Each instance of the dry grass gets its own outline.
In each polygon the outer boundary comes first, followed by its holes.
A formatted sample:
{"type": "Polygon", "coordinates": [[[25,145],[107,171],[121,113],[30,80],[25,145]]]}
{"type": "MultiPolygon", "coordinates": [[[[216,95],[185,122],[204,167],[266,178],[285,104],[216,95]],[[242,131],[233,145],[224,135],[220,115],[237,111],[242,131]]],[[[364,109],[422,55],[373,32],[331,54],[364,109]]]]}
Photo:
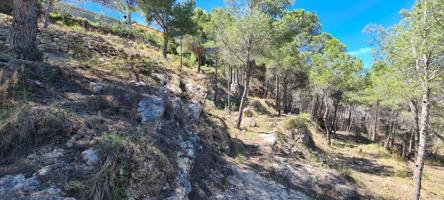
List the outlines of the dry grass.
{"type": "Polygon", "coordinates": [[[5,156],[20,153],[26,150],[30,150],[32,146],[53,143],[70,135],[73,130],[73,126],[66,113],[57,109],[46,107],[36,107],[30,108],[24,107],[17,110],[0,124],[0,156],[5,156]]]}

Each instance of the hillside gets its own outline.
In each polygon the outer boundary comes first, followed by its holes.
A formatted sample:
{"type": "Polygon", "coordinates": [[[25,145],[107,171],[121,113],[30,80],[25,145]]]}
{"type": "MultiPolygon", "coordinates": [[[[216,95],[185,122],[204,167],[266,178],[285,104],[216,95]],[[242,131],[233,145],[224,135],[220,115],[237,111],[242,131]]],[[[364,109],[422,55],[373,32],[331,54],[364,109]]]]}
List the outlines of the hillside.
{"type": "MultiPolygon", "coordinates": [[[[215,68],[204,65],[201,73],[196,73],[197,64],[194,60],[186,58],[182,69],[179,64],[179,56],[172,52],[164,59],[160,48],[158,34],[152,34],[149,41],[136,33],[125,34],[96,27],[69,25],[60,22],[51,25],[48,30],[38,32],[38,48],[43,54],[44,61],[27,61],[15,58],[7,53],[0,54],[0,90],[1,94],[0,121],[0,199],[59,199],[63,200],[86,199],[264,199],[409,199],[414,165],[378,144],[373,143],[359,132],[338,131],[328,146],[323,129],[308,113],[280,113],[268,99],[256,94],[265,89],[259,84],[252,84],[251,98],[247,101],[241,128],[236,128],[237,112],[229,112],[217,104],[227,104],[227,81],[214,78],[215,68]],[[214,82],[219,83],[218,91],[220,102],[213,102],[214,82]]],[[[432,200],[444,199],[444,167],[439,164],[425,166],[423,182],[422,198],[432,200]]],[[[0,14],[0,51],[8,50],[8,27],[12,21],[10,16],[0,14]]],[[[240,95],[231,99],[236,108],[240,102],[240,95]]]]}

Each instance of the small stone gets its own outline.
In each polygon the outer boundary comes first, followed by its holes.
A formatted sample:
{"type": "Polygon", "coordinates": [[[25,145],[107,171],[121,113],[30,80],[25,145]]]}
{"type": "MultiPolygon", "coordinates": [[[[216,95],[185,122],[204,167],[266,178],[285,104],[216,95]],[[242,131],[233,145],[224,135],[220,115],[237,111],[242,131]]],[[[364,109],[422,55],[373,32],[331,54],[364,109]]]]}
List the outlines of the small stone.
{"type": "Polygon", "coordinates": [[[52,167],[48,165],[49,166],[46,166],[40,169],[37,173],[38,175],[43,176],[44,176],[50,173],[52,169],[52,167]]]}
{"type": "Polygon", "coordinates": [[[99,160],[99,158],[96,152],[96,151],[91,148],[82,152],[82,157],[86,163],[86,164],[90,166],[94,166],[98,164],[99,160]]]}
{"type": "Polygon", "coordinates": [[[104,86],[94,82],[90,82],[90,85],[89,83],[91,90],[95,93],[100,93],[104,90],[104,86]]]}
{"type": "Polygon", "coordinates": [[[145,82],[141,81],[139,82],[138,83],[137,81],[136,86],[147,86],[147,84],[145,82]]]}

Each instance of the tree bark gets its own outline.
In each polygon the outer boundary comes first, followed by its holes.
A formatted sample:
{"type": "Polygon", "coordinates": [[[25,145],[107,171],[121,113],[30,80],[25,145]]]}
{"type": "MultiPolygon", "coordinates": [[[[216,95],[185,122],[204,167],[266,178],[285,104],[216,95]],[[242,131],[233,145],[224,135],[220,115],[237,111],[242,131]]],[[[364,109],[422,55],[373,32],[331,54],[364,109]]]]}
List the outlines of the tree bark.
{"type": "Polygon", "coordinates": [[[348,120],[348,125],[346,131],[346,132],[350,132],[350,131],[352,124],[352,113],[353,107],[352,105],[349,109],[348,120]]]}
{"type": "Polygon", "coordinates": [[[409,105],[414,117],[413,130],[411,137],[411,141],[409,147],[409,154],[411,155],[415,154],[415,153],[417,150],[416,146],[419,144],[419,113],[418,104],[416,99],[412,100],[410,100],[409,105]]]}
{"type": "Polygon", "coordinates": [[[373,133],[371,135],[370,140],[373,142],[375,142],[378,129],[378,122],[379,118],[378,120],[379,112],[379,101],[376,101],[375,108],[374,126],[373,133]]]}
{"type": "Polygon", "coordinates": [[[413,187],[413,194],[412,199],[420,200],[420,196],[422,176],[424,165],[424,159],[426,152],[426,140],[427,134],[426,130],[429,122],[430,100],[430,90],[428,84],[429,83],[425,83],[425,91],[423,95],[423,99],[421,109],[421,113],[419,127],[419,143],[416,161],[415,164],[415,169],[413,179],[414,182],[413,187]]]}
{"type": "Polygon", "coordinates": [[[233,71],[231,66],[229,66],[227,81],[228,85],[227,83],[227,110],[230,115],[231,112],[231,86],[233,79],[232,71],[233,71]]]}
{"type": "Polygon", "coordinates": [[[218,61],[217,50],[216,48],[216,52],[215,67],[215,77],[214,92],[214,103],[217,107],[218,91],[218,61]]]}
{"type": "Polygon", "coordinates": [[[333,120],[332,127],[332,131],[333,135],[335,135],[337,130],[337,121],[336,117],[337,118],[338,102],[337,100],[335,101],[334,110],[333,120]]]}
{"type": "Polygon", "coordinates": [[[287,78],[284,78],[283,83],[283,98],[282,96],[283,102],[283,109],[285,114],[288,114],[288,85],[287,78]]]}
{"type": "Polygon", "coordinates": [[[325,91],[324,99],[325,111],[323,117],[326,133],[327,138],[327,142],[330,147],[331,144],[331,131],[328,122],[329,111],[328,100],[328,96],[329,96],[327,91],[325,91]]]}
{"type": "Polygon", "coordinates": [[[197,73],[200,73],[200,63],[202,63],[202,58],[200,54],[197,56],[197,73]]]}
{"type": "Polygon", "coordinates": [[[281,112],[280,99],[280,82],[279,75],[276,75],[276,95],[275,106],[278,112],[278,115],[281,116],[281,112]]]}
{"type": "Polygon", "coordinates": [[[48,2],[45,10],[44,23],[43,29],[46,30],[47,30],[48,27],[50,23],[50,21],[49,17],[51,12],[52,12],[54,5],[54,0],[48,0],[48,2]]]}
{"type": "Polygon", "coordinates": [[[265,83],[264,98],[267,99],[268,99],[268,80],[269,79],[265,78],[265,83]]]}
{"type": "Polygon", "coordinates": [[[312,120],[315,120],[317,115],[318,110],[319,96],[317,93],[316,96],[314,100],[314,103],[312,105],[312,110],[311,108],[312,116],[312,120]]]}
{"type": "Polygon", "coordinates": [[[384,148],[388,150],[392,148],[394,136],[396,129],[396,125],[397,115],[393,109],[392,113],[391,118],[391,127],[384,145],[384,148]]]}
{"type": "Polygon", "coordinates": [[[17,55],[19,59],[32,60],[36,61],[41,60],[42,57],[37,48],[37,13],[36,0],[13,0],[14,7],[13,12],[13,20],[12,24],[10,28],[10,42],[11,50],[17,55]]]}
{"type": "Polygon", "coordinates": [[[184,67],[183,66],[183,37],[181,34],[180,39],[180,68],[184,67]]]}
{"type": "Polygon", "coordinates": [[[243,114],[243,110],[247,99],[250,80],[250,73],[252,66],[252,61],[247,61],[246,79],[246,82],[244,88],[243,94],[242,96],[240,105],[239,110],[239,114],[237,122],[237,127],[239,130],[241,125],[243,114]]]}
{"type": "Polygon", "coordinates": [[[163,38],[164,40],[163,50],[162,52],[163,56],[166,60],[167,57],[168,51],[168,45],[169,41],[168,34],[168,29],[166,28],[164,28],[163,38]]]}

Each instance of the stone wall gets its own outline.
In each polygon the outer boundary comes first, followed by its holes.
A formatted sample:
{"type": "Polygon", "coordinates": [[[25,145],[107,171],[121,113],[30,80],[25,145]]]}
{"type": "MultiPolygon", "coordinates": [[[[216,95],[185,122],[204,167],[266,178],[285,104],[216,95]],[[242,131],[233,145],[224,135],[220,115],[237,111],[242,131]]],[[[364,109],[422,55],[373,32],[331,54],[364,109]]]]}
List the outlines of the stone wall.
{"type": "Polygon", "coordinates": [[[76,33],[64,31],[46,31],[39,34],[38,37],[39,44],[38,45],[39,50],[44,52],[57,53],[64,53],[69,55],[72,57],[79,57],[84,56],[82,54],[92,54],[96,53],[101,56],[108,57],[128,57],[127,53],[122,49],[117,49],[100,37],[80,33],[76,33]]]}
{"type": "MultiPolygon", "coordinates": [[[[72,32],[65,30],[49,30],[47,31],[42,31],[38,33],[38,49],[45,53],[60,54],[69,55],[69,57],[78,58],[92,55],[97,54],[102,57],[120,57],[127,58],[128,54],[122,49],[116,48],[101,37],[97,36],[90,35],[83,33],[72,32]]],[[[8,25],[4,23],[0,22],[0,49],[9,47],[9,32],[8,25]]]]}

